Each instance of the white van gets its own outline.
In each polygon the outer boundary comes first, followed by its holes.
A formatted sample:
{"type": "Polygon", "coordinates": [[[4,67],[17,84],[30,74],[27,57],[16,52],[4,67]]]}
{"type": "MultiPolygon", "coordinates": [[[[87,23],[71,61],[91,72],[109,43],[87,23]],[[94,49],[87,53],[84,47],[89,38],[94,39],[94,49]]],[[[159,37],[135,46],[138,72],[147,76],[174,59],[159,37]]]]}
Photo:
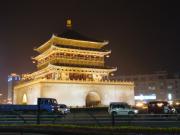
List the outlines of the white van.
{"type": "Polygon", "coordinates": [[[62,114],[66,114],[70,113],[70,108],[69,108],[64,104],[59,104],[60,111],[62,114]]]}
{"type": "Polygon", "coordinates": [[[131,106],[124,102],[114,102],[110,103],[108,110],[109,114],[112,115],[122,115],[137,114],[138,112],[138,110],[132,108],[131,106]]]}

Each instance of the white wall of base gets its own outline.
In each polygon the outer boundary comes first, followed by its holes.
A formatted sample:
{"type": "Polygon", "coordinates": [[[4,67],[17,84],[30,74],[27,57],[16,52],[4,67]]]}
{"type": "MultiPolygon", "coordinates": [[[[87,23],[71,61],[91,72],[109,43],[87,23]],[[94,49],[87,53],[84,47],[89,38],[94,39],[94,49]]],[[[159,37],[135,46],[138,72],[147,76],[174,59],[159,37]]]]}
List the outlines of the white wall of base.
{"type": "Polygon", "coordinates": [[[110,102],[126,102],[130,104],[134,104],[134,85],[118,84],[113,84],[107,83],[109,84],[103,83],[96,84],[86,83],[77,83],[71,82],[73,83],[57,82],[41,82],[37,83],[24,85],[20,85],[14,89],[14,103],[17,104],[22,104],[22,99],[24,94],[28,95],[27,96],[27,104],[37,104],[37,98],[40,97],[54,98],[57,99],[58,103],[62,103],[67,105],[70,106],[85,106],[86,104],[86,96],[87,96],[89,92],[95,92],[100,96],[102,105],[109,105],[110,102]]]}

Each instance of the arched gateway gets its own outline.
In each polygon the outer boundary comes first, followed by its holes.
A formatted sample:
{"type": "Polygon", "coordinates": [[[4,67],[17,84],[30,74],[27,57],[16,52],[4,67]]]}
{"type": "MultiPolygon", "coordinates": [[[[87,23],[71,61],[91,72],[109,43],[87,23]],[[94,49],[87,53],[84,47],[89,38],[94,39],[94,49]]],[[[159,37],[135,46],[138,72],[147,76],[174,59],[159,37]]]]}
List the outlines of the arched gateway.
{"type": "Polygon", "coordinates": [[[57,99],[59,103],[65,104],[69,106],[88,106],[109,105],[110,102],[127,102],[134,105],[134,84],[131,82],[125,82],[112,80],[108,80],[109,76],[110,75],[117,70],[117,68],[105,66],[105,59],[109,57],[111,51],[104,48],[108,43],[108,41],[103,41],[95,39],[89,38],[73,30],[71,20],[68,20],[66,30],[60,34],[54,35],[46,42],[40,46],[34,49],[40,54],[32,58],[37,66],[37,70],[31,73],[25,74],[22,75],[22,82],[18,83],[14,89],[14,103],[21,104],[25,101],[29,104],[37,104],[37,97],[46,97],[53,98],[57,99]],[[24,95],[24,101],[22,100],[25,92],[27,96],[27,100],[24,95]]]}
{"type": "Polygon", "coordinates": [[[98,93],[96,92],[89,92],[86,97],[86,105],[87,107],[91,107],[100,105],[101,101],[101,99],[98,93]]]}

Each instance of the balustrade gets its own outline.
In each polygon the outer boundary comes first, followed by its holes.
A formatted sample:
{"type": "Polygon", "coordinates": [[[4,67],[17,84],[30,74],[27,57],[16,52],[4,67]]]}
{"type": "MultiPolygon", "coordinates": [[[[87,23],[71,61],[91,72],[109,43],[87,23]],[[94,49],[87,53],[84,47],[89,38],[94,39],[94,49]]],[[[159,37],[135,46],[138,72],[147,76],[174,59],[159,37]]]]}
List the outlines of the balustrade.
{"type": "Polygon", "coordinates": [[[88,65],[103,66],[104,64],[104,58],[102,57],[89,57],[91,56],[86,57],[83,55],[63,55],[60,53],[55,53],[57,54],[53,54],[48,57],[46,57],[46,58],[39,61],[38,60],[38,65],[39,67],[44,64],[49,63],[51,61],[57,60],[57,61],[61,60],[62,63],[76,64],[83,65],[88,65]],[[71,62],[69,61],[70,59],[71,61],[71,62]],[[62,56],[64,57],[59,57],[62,56]]]}

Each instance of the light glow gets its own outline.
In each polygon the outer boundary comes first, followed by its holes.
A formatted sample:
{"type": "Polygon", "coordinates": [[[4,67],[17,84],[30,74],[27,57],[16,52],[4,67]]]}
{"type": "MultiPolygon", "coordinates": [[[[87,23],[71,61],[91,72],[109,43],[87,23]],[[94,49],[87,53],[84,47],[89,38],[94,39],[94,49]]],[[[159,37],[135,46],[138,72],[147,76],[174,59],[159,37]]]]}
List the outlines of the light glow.
{"type": "Polygon", "coordinates": [[[143,103],[142,102],[138,102],[137,104],[136,102],[136,107],[142,107],[143,105],[143,103]]]}
{"type": "Polygon", "coordinates": [[[150,95],[146,95],[140,94],[139,96],[135,96],[135,100],[155,100],[156,99],[156,95],[154,94],[150,95]]]}
{"type": "Polygon", "coordinates": [[[172,94],[170,92],[168,95],[168,100],[172,100],[172,94]]]}
{"type": "Polygon", "coordinates": [[[163,105],[163,103],[157,103],[158,108],[159,107],[162,107],[163,105]]]}
{"type": "Polygon", "coordinates": [[[25,94],[24,93],[22,103],[25,104],[27,104],[27,95],[25,94]]]}
{"type": "Polygon", "coordinates": [[[12,81],[12,77],[8,77],[8,82],[12,81]]]}

